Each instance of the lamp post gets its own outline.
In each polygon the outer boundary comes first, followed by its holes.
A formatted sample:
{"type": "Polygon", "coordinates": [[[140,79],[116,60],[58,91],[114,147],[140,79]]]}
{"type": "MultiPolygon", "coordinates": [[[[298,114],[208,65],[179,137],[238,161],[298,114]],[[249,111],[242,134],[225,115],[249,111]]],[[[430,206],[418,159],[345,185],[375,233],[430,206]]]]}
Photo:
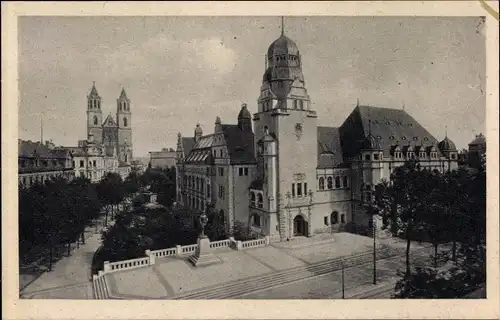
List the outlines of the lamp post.
{"type": "Polygon", "coordinates": [[[292,232],[292,227],[291,214],[290,205],[291,193],[289,190],[286,194],[287,202],[286,208],[287,208],[288,213],[288,217],[289,223],[288,221],[289,229],[289,233],[287,238],[288,240],[291,238],[292,232]]]}
{"type": "Polygon", "coordinates": [[[344,270],[344,262],[342,259],[341,264],[341,277],[342,293],[342,299],[345,299],[345,293],[344,270]]]}
{"type": "Polygon", "coordinates": [[[375,285],[377,284],[376,269],[376,220],[373,218],[376,216],[372,215],[373,234],[373,284],[375,285]]]}

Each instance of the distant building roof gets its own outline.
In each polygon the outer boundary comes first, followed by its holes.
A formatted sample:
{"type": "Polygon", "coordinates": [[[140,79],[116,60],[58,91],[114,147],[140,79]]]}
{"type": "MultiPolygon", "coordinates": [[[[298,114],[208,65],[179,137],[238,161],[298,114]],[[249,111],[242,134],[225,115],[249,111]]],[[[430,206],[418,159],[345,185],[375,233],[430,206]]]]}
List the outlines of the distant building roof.
{"type": "Polygon", "coordinates": [[[51,158],[65,158],[70,156],[69,150],[67,148],[59,147],[51,149],[45,145],[38,142],[27,141],[23,140],[18,140],[18,157],[34,157],[50,159],[51,158]]]}
{"type": "Polygon", "coordinates": [[[472,141],[469,144],[469,146],[473,146],[477,145],[486,144],[486,140],[485,136],[481,133],[480,134],[475,136],[477,137],[472,141]]]}

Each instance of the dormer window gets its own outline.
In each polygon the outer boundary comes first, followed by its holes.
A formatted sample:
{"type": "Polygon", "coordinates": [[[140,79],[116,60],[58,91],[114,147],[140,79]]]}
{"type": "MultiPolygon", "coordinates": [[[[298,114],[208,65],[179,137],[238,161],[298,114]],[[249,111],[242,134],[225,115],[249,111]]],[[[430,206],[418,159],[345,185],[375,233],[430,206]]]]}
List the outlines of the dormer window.
{"type": "Polygon", "coordinates": [[[437,158],[437,152],[433,151],[433,153],[432,151],[430,155],[432,156],[430,157],[434,159],[437,158]]]}
{"type": "Polygon", "coordinates": [[[421,151],[419,154],[419,158],[426,158],[426,153],[421,151]]]}
{"type": "Polygon", "coordinates": [[[406,140],[407,139],[404,135],[402,138],[402,140],[406,140]]]}

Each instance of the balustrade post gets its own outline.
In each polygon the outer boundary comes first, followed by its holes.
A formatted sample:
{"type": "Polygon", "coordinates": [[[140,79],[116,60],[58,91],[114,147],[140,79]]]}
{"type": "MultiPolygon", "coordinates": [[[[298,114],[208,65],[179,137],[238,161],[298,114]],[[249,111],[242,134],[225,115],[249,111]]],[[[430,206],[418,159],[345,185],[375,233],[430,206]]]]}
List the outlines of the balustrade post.
{"type": "Polygon", "coordinates": [[[265,236],[265,245],[268,246],[269,246],[270,242],[270,237],[269,236],[265,236]]]}
{"type": "Polygon", "coordinates": [[[176,247],[176,254],[177,256],[181,256],[182,254],[182,246],[178,245],[176,247]]]}
{"type": "Polygon", "coordinates": [[[111,268],[109,264],[109,261],[105,261],[104,263],[103,272],[106,273],[110,272],[111,270],[111,268]]]}
{"type": "Polygon", "coordinates": [[[149,265],[154,265],[155,263],[155,256],[150,250],[146,250],[146,256],[150,257],[149,258],[149,265]]]}
{"type": "Polygon", "coordinates": [[[236,249],[238,250],[242,250],[242,242],[241,241],[237,241],[236,244],[236,249]]]}

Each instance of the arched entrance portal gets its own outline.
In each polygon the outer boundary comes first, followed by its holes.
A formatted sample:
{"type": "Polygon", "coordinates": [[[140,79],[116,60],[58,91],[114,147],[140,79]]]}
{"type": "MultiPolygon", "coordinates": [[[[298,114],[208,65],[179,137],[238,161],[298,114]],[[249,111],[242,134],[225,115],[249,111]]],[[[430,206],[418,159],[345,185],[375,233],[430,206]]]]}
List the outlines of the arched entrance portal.
{"type": "Polygon", "coordinates": [[[308,224],[301,215],[297,215],[294,219],[294,236],[308,236],[308,224]]]}

